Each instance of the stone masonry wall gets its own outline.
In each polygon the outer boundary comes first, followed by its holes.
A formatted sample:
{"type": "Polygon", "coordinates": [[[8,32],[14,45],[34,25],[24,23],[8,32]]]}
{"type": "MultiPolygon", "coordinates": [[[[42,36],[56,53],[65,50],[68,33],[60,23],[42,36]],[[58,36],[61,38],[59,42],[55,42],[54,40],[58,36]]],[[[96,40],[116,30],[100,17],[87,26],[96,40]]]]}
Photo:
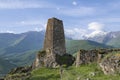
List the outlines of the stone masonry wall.
{"type": "Polygon", "coordinates": [[[78,51],[76,58],[76,62],[75,63],[76,67],[81,65],[82,64],[88,64],[93,62],[97,62],[100,63],[101,61],[105,56],[106,55],[110,53],[111,52],[116,51],[120,51],[120,49],[103,49],[95,50],[97,49],[93,50],[82,50],[78,51]]]}

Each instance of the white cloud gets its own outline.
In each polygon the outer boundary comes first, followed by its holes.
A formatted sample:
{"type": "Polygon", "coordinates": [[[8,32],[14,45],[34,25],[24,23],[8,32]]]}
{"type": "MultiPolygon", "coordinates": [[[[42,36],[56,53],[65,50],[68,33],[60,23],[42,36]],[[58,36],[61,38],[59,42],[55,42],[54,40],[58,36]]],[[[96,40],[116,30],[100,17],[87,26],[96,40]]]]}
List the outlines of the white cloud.
{"type": "Polygon", "coordinates": [[[16,33],[13,31],[7,30],[6,33],[16,33]]]}
{"type": "Polygon", "coordinates": [[[73,39],[77,39],[78,40],[83,38],[83,36],[88,32],[86,30],[77,28],[72,28],[74,29],[65,29],[65,35],[73,39]]]}
{"type": "Polygon", "coordinates": [[[95,13],[95,9],[91,7],[78,7],[74,8],[63,8],[60,10],[59,11],[60,14],[63,14],[69,16],[84,16],[93,15],[95,13]]]}
{"type": "Polygon", "coordinates": [[[36,20],[30,20],[32,21],[28,20],[30,21],[25,21],[17,22],[17,25],[24,26],[29,26],[27,27],[34,26],[34,28],[35,26],[34,31],[40,31],[45,30],[46,26],[46,24],[42,23],[40,22],[42,21],[36,20]]]}
{"type": "Polygon", "coordinates": [[[88,28],[89,30],[93,30],[90,34],[86,34],[85,37],[89,38],[90,37],[100,36],[105,35],[108,33],[104,31],[104,24],[97,22],[92,22],[88,24],[88,28]]]}
{"type": "Polygon", "coordinates": [[[109,7],[112,7],[109,9],[119,9],[120,1],[114,1],[116,2],[111,2],[109,3],[109,7]]]}
{"type": "Polygon", "coordinates": [[[74,1],[71,3],[75,6],[78,4],[76,3],[78,2],[74,1]]]}
{"type": "Polygon", "coordinates": [[[0,33],[16,33],[14,31],[8,30],[0,30],[0,33]]]}
{"type": "Polygon", "coordinates": [[[35,27],[35,30],[33,31],[37,31],[37,32],[45,30],[45,28],[41,27],[35,27]]]}
{"type": "Polygon", "coordinates": [[[55,9],[60,10],[60,8],[58,7],[55,9]]]}
{"type": "Polygon", "coordinates": [[[102,21],[107,23],[111,23],[118,22],[120,23],[120,17],[106,17],[104,18],[100,18],[97,20],[102,21]]]}
{"type": "Polygon", "coordinates": [[[35,1],[21,0],[0,0],[0,9],[19,9],[32,8],[53,8],[56,6],[52,4],[44,1],[45,2],[41,1],[35,1]]]}
{"type": "Polygon", "coordinates": [[[41,25],[41,22],[38,20],[30,20],[32,21],[28,20],[30,21],[25,21],[17,22],[18,24],[23,25],[41,25]]]}
{"type": "Polygon", "coordinates": [[[13,24],[16,26],[41,26],[45,28],[45,21],[43,20],[26,20],[22,21],[18,21],[13,24]]]}
{"type": "Polygon", "coordinates": [[[107,34],[108,33],[104,31],[104,24],[97,22],[92,22],[88,24],[88,29],[75,28],[71,29],[66,29],[65,32],[66,36],[70,37],[71,38],[76,40],[77,38],[77,40],[81,39],[94,37],[97,36],[102,36],[107,34]]]}
{"type": "Polygon", "coordinates": [[[88,24],[88,29],[92,30],[99,31],[103,30],[104,26],[104,24],[96,22],[92,22],[88,24]]]}

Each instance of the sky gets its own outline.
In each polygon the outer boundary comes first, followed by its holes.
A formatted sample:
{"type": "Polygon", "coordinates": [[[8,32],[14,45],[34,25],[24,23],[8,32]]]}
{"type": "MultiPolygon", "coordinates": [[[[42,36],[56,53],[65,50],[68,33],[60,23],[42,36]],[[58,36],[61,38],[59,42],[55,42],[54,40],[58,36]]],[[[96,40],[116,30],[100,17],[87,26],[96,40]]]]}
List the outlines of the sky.
{"type": "Polygon", "coordinates": [[[45,30],[48,18],[55,17],[61,20],[63,20],[63,22],[66,34],[70,36],[74,36],[76,39],[81,34],[80,38],[85,35],[90,36],[92,36],[98,33],[106,34],[105,33],[105,32],[116,31],[120,31],[120,9],[119,4],[120,6],[120,0],[0,0],[0,33],[21,33],[29,31],[38,31],[45,30]]]}

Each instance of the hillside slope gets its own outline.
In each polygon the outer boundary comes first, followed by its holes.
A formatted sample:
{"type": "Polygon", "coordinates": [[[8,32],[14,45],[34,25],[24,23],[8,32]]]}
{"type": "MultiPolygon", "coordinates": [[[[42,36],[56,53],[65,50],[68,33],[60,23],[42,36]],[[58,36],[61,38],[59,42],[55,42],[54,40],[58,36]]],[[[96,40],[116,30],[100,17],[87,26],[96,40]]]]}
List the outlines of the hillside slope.
{"type": "Polygon", "coordinates": [[[93,49],[106,48],[111,48],[113,47],[109,46],[99,43],[93,41],[87,40],[66,40],[66,45],[67,53],[73,54],[74,53],[81,49],[90,50],[88,49],[93,49]]]}
{"type": "Polygon", "coordinates": [[[9,72],[12,68],[16,67],[16,66],[7,60],[6,60],[2,58],[0,58],[0,76],[2,76],[9,72]]]}
{"type": "Polygon", "coordinates": [[[7,48],[4,48],[5,52],[4,53],[5,55],[10,54],[14,54],[21,53],[31,50],[36,50],[37,48],[37,50],[41,48],[42,48],[43,44],[44,36],[45,35],[41,33],[43,32],[26,32],[28,33],[23,33],[21,38],[19,38],[15,41],[14,41],[12,46],[9,45],[7,48]]]}

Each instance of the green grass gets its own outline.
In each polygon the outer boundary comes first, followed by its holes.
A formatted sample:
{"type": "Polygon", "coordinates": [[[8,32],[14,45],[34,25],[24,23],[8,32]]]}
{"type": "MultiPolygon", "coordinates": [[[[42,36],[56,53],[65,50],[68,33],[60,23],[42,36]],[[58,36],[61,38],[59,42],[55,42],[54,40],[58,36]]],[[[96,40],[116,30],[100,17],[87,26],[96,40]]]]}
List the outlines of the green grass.
{"type": "MultiPolygon", "coordinates": [[[[72,66],[68,68],[64,68],[62,78],[62,80],[77,80],[79,78],[80,80],[84,80],[88,78],[91,80],[120,80],[120,75],[104,75],[104,74],[101,70],[99,66],[96,64],[90,64],[88,65],[83,65],[79,67],[76,68],[75,66],[72,66]],[[93,76],[92,73],[96,74],[93,76]]],[[[42,68],[32,71],[32,75],[30,79],[28,80],[60,80],[59,69],[53,69],[45,68],[42,68]]]]}
{"type": "Polygon", "coordinates": [[[34,70],[32,73],[32,77],[28,80],[59,80],[60,79],[59,70],[60,69],[53,69],[41,68],[42,69],[34,70]]]}

